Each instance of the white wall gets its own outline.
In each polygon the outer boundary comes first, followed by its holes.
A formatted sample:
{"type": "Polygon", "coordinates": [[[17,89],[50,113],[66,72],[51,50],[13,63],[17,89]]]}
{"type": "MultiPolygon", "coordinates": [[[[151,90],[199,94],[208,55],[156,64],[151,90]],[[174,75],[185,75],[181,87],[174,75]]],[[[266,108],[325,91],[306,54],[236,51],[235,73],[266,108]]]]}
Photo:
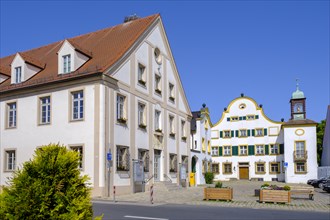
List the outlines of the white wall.
{"type": "MultiPolygon", "coordinates": [[[[74,87],[65,90],[53,91],[6,101],[1,101],[1,135],[1,148],[2,156],[1,161],[5,161],[3,152],[8,148],[16,148],[16,159],[17,165],[21,166],[23,162],[29,160],[32,156],[34,151],[37,147],[51,143],[58,143],[66,145],[83,145],[85,153],[84,169],[83,174],[88,174],[91,178],[92,185],[94,181],[94,134],[94,85],[87,85],[80,87],[74,87]],[[69,122],[69,91],[74,91],[84,89],[84,121],[69,122]],[[38,125],[38,105],[39,97],[51,95],[51,124],[47,125],[38,125]],[[6,102],[17,101],[17,127],[13,129],[5,129],[5,116],[6,102]]],[[[1,181],[0,185],[4,185],[7,179],[13,172],[4,172],[4,163],[1,163],[1,181]]]]}

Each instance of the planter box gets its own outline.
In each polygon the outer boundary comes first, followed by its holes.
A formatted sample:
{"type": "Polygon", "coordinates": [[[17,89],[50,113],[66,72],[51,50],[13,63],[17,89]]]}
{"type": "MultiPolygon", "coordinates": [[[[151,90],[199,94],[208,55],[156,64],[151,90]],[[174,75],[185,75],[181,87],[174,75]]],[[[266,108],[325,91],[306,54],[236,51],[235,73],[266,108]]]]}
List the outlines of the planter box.
{"type": "Polygon", "coordinates": [[[291,199],[290,191],[278,190],[260,190],[259,201],[260,202],[265,202],[282,203],[290,203],[291,199]]]}
{"type": "Polygon", "coordinates": [[[204,199],[207,200],[211,199],[216,200],[222,200],[231,201],[233,198],[233,189],[231,188],[204,188],[204,199]]]}

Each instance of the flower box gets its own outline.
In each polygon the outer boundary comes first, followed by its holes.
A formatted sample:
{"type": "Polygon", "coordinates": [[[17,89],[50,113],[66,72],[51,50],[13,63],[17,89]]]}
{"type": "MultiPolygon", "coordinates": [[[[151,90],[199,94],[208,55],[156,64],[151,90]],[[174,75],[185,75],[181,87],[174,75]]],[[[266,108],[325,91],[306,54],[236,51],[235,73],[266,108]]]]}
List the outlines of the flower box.
{"type": "Polygon", "coordinates": [[[231,188],[204,188],[204,199],[207,200],[211,200],[209,199],[216,200],[222,200],[231,201],[233,198],[233,189],[231,188]]]}
{"type": "Polygon", "coordinates": [[[263,203],[267,202],[280,203],[289,203],[291,202],[291,198],[290,191],[280,190],[271,190],[261,189],[260,191],[259,198],[259,202],[263,202],[263,203]]]}

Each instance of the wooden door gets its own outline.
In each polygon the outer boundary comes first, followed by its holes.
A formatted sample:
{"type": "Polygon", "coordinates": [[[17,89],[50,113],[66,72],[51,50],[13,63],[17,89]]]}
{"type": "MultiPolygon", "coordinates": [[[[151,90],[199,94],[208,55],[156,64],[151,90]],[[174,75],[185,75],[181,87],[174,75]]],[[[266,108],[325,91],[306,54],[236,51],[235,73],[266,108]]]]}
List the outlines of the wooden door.
{"type": "Polygon", "coordinates": [[[242,179],[247,179],[248,181],[249,177],[249,167],[239,167],[239,178],[242,179]]]}

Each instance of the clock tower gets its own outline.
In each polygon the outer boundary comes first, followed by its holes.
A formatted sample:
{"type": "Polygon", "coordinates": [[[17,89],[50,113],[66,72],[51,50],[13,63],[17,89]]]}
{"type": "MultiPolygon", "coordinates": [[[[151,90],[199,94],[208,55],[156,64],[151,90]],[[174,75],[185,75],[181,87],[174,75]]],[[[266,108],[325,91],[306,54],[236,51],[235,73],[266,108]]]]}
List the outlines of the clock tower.
{"type": "Polygon", "coordinates": [[[302,120],[306,119],[306,99],[303,92],[299,90],[299,86],[298,81],[297,79],[296,90],[296,91],[292,93],[292,96],[290,100],[291,108],[291,120],[302,120]]]}

